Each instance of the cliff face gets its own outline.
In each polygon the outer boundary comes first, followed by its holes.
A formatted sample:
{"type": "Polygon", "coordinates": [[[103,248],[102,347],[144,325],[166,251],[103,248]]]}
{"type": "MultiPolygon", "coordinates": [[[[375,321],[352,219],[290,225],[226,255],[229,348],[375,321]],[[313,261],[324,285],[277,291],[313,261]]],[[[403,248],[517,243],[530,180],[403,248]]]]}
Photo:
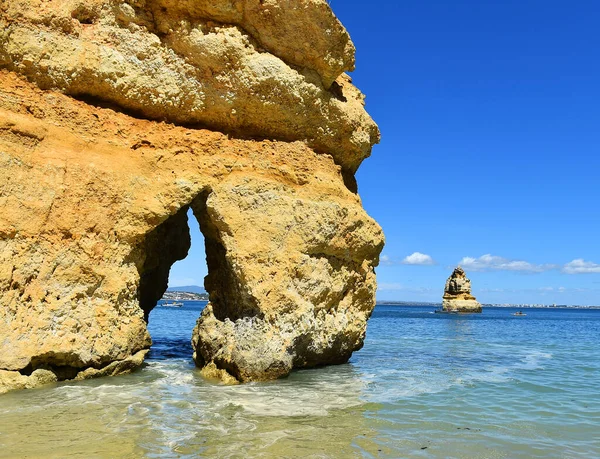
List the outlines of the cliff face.
{"type": "Polygon", "coordinates": [[[112,104],[137,116],[191,126],[200,126],[245,137],[274,138],[281,140],[306,140],[315,150],[331,154],[339,165],[351,172],[355,171],[379,137],[377,127],[363,109],[363,96],[341,72],[354,66],[354,49],[346,32],[323,0],[248,0],[244,1],[100,0],[8,0],[3,3],[4,14],[0,22],[0,65],[24,75],[43,89],[57,88],[70,95],[97,103],[112,104]]]}
{"type": "Polygon", "coordinates": [[[127,372],[141,363],[150,343],[144,319],[166,289],[170,265],[186,256],[190,243],[186,212],[191,207],[205,237],[209,274],[205,282],[211,302],[198,321],[193,338],[196,364],[225,378],[243,381],[278,378],[295,368],[346,361],[363,343],[367,320],[375,304],[375,268],[384,241],[381,229],[364,211],[353,187],[353,173],[378,139],[378,129],[363,109],[363,97],[342,72],[352,68],[354,46],[324,0],[201,1],[9,0],[2,3],[0,25],[0,139],[0,391],[60,379],[78,379],[127,372]]]}
{"type": "Polygon", "coordinates": [[[444,311],[468,313],[471,312],[482,312],[482,306],[471,293],[471,283],[463,269],[459,265],[447,280],[444,291],[442,307],[444,311]]]}

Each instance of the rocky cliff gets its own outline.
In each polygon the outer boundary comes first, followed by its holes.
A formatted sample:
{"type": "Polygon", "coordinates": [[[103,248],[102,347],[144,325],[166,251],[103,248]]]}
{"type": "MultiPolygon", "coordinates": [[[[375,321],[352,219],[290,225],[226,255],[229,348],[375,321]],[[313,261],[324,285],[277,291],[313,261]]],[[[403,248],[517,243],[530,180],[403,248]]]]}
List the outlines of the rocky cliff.
{"type": "Polygon", "coordinates": [[[55,380],[76,379],[127,372],[140,365],[151,343],[144,321],[166,289],[170,265],[186,256],[190,244],[187,211],[192,208],[204,235],[209,273],[205,281],[211,302],[198,321],[193,337],[196,364],[224,379],[242,381],[269,379],[286,375],[294,368],[344,362],[362,344],[375,296],[375,267],[384,242],[381,229],[363,210],[355,188],[354,173],[379,137],[377,128],[363,108],[363,97],[343,72],[354,68],[354,46],[324,0],[171,1],[167,0],[6,0],[0,5],[0,199],[0,392],[55,380]]]}
{"type": "Polygon", "coordinates": [[[466,276],[465,272],[459,265],[447,280],[444,291],[442,309],[449,312],[474,313],[478,313],[482,312],[482,306],[471,293],[471,282],[466,276]]]}
{"type": "Polygon", "coordinates": [[[43,89],[56,88],[74,97],[98,104],[111,104],[142,118],[168,121],[187,126],[203,127],[244,137],[273,138],[286,141],[305,140],[315,150],[328,153],[346,170],[354,172],[379,138],[377,127],[363,109],[363,97],[342,72],[354,67],[354,48],[345,30],[332,13],[325,0],[189,0],[185,1],[161,0],[4,0],[0,27],[0,66],[24,75],[43,89]]]}

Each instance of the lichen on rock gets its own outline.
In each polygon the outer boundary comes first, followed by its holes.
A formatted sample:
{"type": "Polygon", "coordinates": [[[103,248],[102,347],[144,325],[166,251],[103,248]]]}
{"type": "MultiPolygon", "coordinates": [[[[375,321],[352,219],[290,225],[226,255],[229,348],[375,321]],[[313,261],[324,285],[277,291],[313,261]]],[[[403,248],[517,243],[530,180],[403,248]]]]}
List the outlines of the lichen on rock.
{"type": "Polygon", "coordinates": [[[381,228],[366,214],[354,187],[354,173],[380,135],[364,108],[363,97],[342,72],[353,68],[353,45],[324,0],[171,1],[167,0],[71,0],[41,1],[8,0],[2,3],[0,19],[0,162],[0,369],[3,388],[23,388],[49,381],[38,372],[53,380],[80,379],[128,372],[139,366],[151,344],[145,321],[167,287],[170,265],[186,256],[190,243],[187,211],[192,209],[204,234],[209,274],[204,283],[211,299],[193,333],[194,360],[205,374],[242,382],[283,377],[295,368],[345,362],[363,344],[367,322],[375,303],[375,269],[384,242],[381,228]]]}

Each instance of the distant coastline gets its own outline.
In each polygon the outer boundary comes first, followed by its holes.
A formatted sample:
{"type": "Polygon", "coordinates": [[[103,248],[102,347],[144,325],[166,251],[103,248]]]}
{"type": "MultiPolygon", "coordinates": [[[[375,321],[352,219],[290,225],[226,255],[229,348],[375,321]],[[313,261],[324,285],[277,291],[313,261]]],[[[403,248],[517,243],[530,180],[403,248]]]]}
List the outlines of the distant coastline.
{"type": "MultiPolygon", "coordinates": [[[[550,305],[542,304],[513,304],[504,303],[500,304],[482,304],[483,307],[510,308],[518,308],[522,309],[531,308],[538,308],[561,309],[567,308],[570,309],[600,309],[600,305],[577,305],[555,304],[550,305]]],[[[438,308],[441,307],[441,303],[404,301],[388,301],[383,300],[375,302],[377,305],[400,306],[409,307],[413,306],[418,307],[429,306],[438,308]]]]}
{"type": "MultiPolygon", "coordinates": [[[[509,308],[525,309],[534,308],[561,309],[600,309],[600,305],[578,305],[556,304],[549,305],[543,304],[511,304],[507,303],[497,304],[483,303],[482,307],[509,308]]],[[[173,290],[169,289],[160,300],[193,301],[209,301],[209,296],[207,292],[200,293],[196,292],[173,290]]],[[[390,306],[417,307],[430,307],[437,308],[441,307],[441,303],[408,301],[390,301],[382,300],[375,303],[379,306],[385,305],[390,306]]]]}
{"type": "Polygon", "coordinates": [[[199,292],[177,291],[167,290],[169,291],[165,292],[161,300],[166,300],[173,301],[171,300],[180,301],[208,301],[209,297],[208,293],[204,292],[200,293],[199,292]]]}

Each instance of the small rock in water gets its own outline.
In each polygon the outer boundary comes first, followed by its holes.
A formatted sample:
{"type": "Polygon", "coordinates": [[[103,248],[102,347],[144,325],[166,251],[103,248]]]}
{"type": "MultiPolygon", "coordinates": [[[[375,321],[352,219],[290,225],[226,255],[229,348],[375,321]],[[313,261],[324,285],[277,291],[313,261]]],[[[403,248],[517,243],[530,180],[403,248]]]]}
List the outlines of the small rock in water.
{"type": "Polygon", "coordinates": [[[466,276],[465,272],[459,265],[447,280],[444,291],[442,309],[447,312],[474,313],[482,313],[482,306],[471,293],[471,282],[466,276]]]}

